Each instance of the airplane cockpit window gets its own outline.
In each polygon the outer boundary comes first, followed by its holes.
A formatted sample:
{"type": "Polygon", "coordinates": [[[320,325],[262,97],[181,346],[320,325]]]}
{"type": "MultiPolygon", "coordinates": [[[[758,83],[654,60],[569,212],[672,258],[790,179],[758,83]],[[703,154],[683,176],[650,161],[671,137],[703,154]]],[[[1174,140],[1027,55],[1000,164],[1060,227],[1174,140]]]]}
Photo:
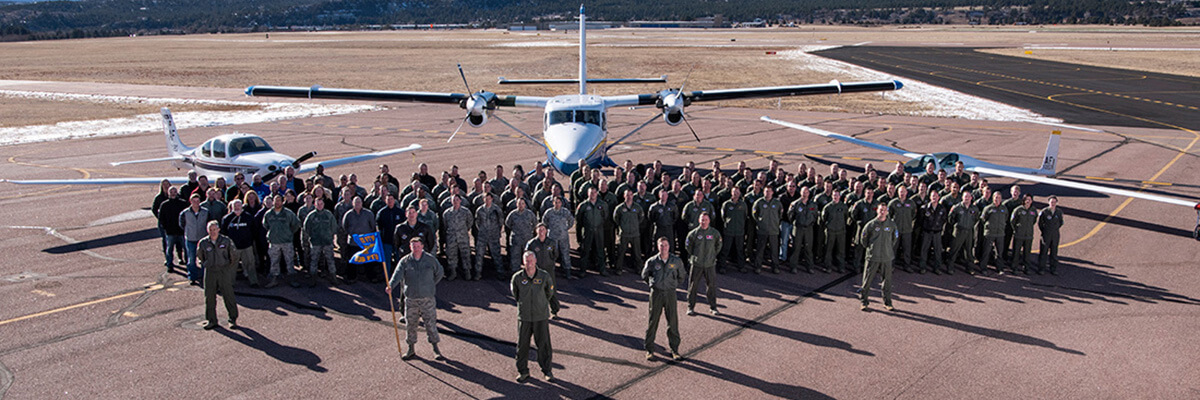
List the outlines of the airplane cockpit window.
{"type": "Polygon", "coordinates": [[[592,110],[575,110],[575,120],[579,123],[590,124],[599,126],[601,122],[600,111],[592,110]]]}
{"type": "Polygon", "coordinates": [[[255,152],[272,151],[274,150],[261,138],[257,137],[244,137],[232,140],[229,145],[229,152],[228,157],[233,157],[242,154],[255,152]]]}
{"type": "Polygon", "coordinates": [[[212,157],[212,141],[210,140],[211,141],[206,141],[202,146],[201,152],[202,156],[207,157],[212,157]]]}
{"type": "Polygon", "coordinates": [[[952,169],[959,160],[958,154],[954,153],[947,153],[940,161],[939,169],[940,168],[944,169],[948,168],[952,169]]]}
{"type": "Polygon", "coordinates": [[[212,157],[217,158],[226,158],[226,143],[222,140],[218,139],[214,139],[212,142],[212,157]]]}
{"type": "Polygon", "coordinates": [[[551,111],[549,114],[549,124],[553,125],[572,122],[574,121],[574,112],[571,110],[561,110],[559,111],[551,111]]]}

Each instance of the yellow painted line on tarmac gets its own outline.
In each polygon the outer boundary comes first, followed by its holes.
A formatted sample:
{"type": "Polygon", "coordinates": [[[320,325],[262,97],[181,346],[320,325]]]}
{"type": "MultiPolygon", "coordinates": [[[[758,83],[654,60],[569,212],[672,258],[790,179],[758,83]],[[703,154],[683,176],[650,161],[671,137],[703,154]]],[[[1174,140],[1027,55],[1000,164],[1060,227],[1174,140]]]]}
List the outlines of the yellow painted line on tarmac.
{"type": "Polygon", "coordinates": [[[787,153],[783,152],[778,152],[759,150],[757,150],[753,152],[757,154],[778,155],[783,155],[787,153]]]}
{"type": "Polygon", "coordinates": [[[864,159],[858,157],[842,156],[841,159],[849,160],[853,160],[860,161],[864,159]]]}
{"type": "Polygon", "coordinates": [[[1113,178],[1100,177],[1087,176],[1084,178],[1088,179],[1095,180],[1112,181],[1115,181],[1115,179],[1113,178]]]}
{"type": "MultiPolygon", "coordinates": [[[[1200,139],[1200,134],[1193,130],[1169,123],[1086,105],[1064,101],[1055,97],[1076,95],[1067,93],[1043,96],[995,86],[981,85],[989,88],[1035,98],[1042,98],[1046,100],[1083,109],[1091,110],[1129,119],[1142,121],[1187,132],[1195,136],[1186,148],[1174,148],[1178,150],[1175,157],[1148,180],[1155,181],[1171,167],[1196,144],[1200,139]]],[[[1021,80],[1023,78],[985,71],[981,71],[935,63],[893,55],[870,53],[876,56],[893,58],[907,61],[911,63],[923,64],[989,75],[1021,80]]],[[[1106,225],[1110,219],[1116,215],[1132,202],[1133,198],[1128,198],[1084,236],[1074,241],[1061,245],[1060,248],[1069,247],[1090,238],[1106,225]]],[[[1087,90],[1082,88],[1061,84],[1040,81],[1026,80],[1049,86],[1060,87],[1077,90],[1087,90]]],[[[899,68],[932,75],[933,73],[895,65],[899,68]]],[[[1138,97],[1131,97],[1112,94],[1113,97],[1121,97],[1144,101],[1151,101],[1138,97]]],[[[947,79],[968,83],[966,80],[947,77],[947,79]]]]}
{"type": "Polygon", "coordinates": [[[54,297],[57,295],[56,294],[39,289],[35,289],[31,291],[31,293],[47,297],[54,297]]]}
{"type": "MultiPolygon", "coordinates": [[[[58,308],[35,313],[2,321],[0,321],[0,326],[21,321],[54,314],[61,312],[102,303],[110,301],[133,296],[164,289],[166,286],[161,284],[157,284],[149,287],[103,298],[88,301],[58,308]]],[[[188,284],[188,280],[172,283],[171,286],[179,286],[188,284]]]]}
{"type": "Polygon", "coordinates": [[[684,145],[677,145],[674,147],[678,148],[685,149],[696,149],[696,146],[684,145]]]}
{"type": "Polygon", "coordinates": [[[1155,185],[1168,186],[1172,186],[1173,184],[1168,182],[1164,182],[1152,181],[1148,180],[1146,181],[1142,181],[1143,184],[1155,185]]]}
{"type": "Polygon", "coordinates": [[[641,145],[651,147],[661,147],[661,145],[660,144],[652,143],[641,143],[641,145]]]}
{"type": "Polygon", "coordinates": [[[736,149],[728,148],[714,148],[714,150],[721,151],[725,151],[730,152],[737,151],[736,149]]]}
{"type": "Polygon", "coordinates": [[[858,137],[858,138],[862,138],[874,136],[884,134],[892,131],[894,127],[890,126],[886,126],[883,130],[866,134],[859,136],[858,137]]]}
{"type": "MultiPolygon", "coordinates": [[[[1123,202],[1101,222],[1097,224],[1094,228],[1082,237],[1072,242],[1060,245],[1060,249],[1079,243],[1089,238],[1095,234],[1106,225],[1111,218],[1115,216],[1134,200],[1131,196],[1123,202]]],[[[1200,139],[1200,133],[1181,127],[1177,128],[1193,134],[1195,137],[1187,147],[1182,151],[1178,152],[1175,157],[1147,181],[1155,181],[1171,167],[1197,143],[1200,139]]]]}

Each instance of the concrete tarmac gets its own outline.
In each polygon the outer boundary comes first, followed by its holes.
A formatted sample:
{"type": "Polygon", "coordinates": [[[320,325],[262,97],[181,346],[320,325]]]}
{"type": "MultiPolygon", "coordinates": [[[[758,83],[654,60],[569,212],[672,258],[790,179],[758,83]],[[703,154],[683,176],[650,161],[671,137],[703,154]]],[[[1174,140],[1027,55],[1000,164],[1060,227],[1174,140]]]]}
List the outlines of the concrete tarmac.
{"type": "MultiPolygon", "coordinates": [[[[202,331],[203,293],[178,274],[165,274],[149,206],[157,188],[145,186],[81,187],[2,185],[0,191],[0,295],[5,305],[0,311],[0,393],[10,398],[128,398],[163,397],[349,398],[380,395],[404,398],[495,397],[640,398],[687,393],[711,397],[850,398],[1189,398],[1200,392],[1195,380],[1200,349],[1192,334],[1200,327],[1200,280],[1193,270],[1200,260],[1191,232],[1194,212],[1181,207],[1022,183],[1025,192],[1059,195],[1066,213],[1059,275],[894,275],[896,312],[883,311],[874,285],[871,312],[859,312],[855,292],[862,278],[843,274],[719,274],[721,316],[680,316],[685,362],[666,362],[661,331],[659,358],[646,362],[641,349],[647,314],[647,286],[630,274],[559,281],[562,318],[551,323],[556,381],[514,382],[515,308],[505,282],[444,282],[439,285],[439,321],[447,361],[433,361],[422,329],[414,362],[400,361],[383,284],[358,283],[336,287],[252,289],[242,280],[237,283],[243,330],[202,331]]],[[[679,166],[690,160],[705,169],[714,159],[731,169],[741,160],[758,169],[777,158],[788,170],[803,162],[824,173],[832,161],[855,167],[891,156],[757,121],[764,114],[914,151],[959,151],[993,163],[1038,166],[1051,128],[1035,124],[877,115],[850,115],[692,106],[689,115],[703,142],[697,144],[686,128],[654,124],[613,150],[613,159],[679,166]]],[[[188,129],[179,133],[187,145],[233,130],[264,136],[279,152],[297,155],[318,149],[318,160],[418,143],[426,149],[383,160],[401,180],[424,161],[435,174],[458,164],[465,178],[499,164],[530,166],[545,155],[536,145],[494,122],[444,142],[461,119],[459,108],[401,103],[383,111],[237,126],[188,129]]],[[[1059,165],[1067,174],[1166,183],[1191,183],[1200,169],[1193,147],[1197,134],[1181,130],[1113,124],[1098,127],[1113,133],[1064,130],[1059,165]]],[[[153,163],[111,167],[107,162],[163,156],[161,131],[135,135],[0,147],[4,178],[59,178],[181,175],[185,172],[153,163]]],[[[654,110],[613,109],[609,130],[618,137],[648,118],[654,110]]],[[[500,110],[500,116],[533,135],[540,131],[540,110],[500,110]]],[[[366,182],[377,173],[373,163],[330,169],[330,175],[356,173],[366,182]]],[[[1146,185],[1150,189],[1185,197],[1200,196],[1195,186],[1146,185]]],[[[992,180],[1002,191],[1013,181],[992,180]]],[[[877,168],[890,171],[891,163],[875,161],[877,168]]]]}

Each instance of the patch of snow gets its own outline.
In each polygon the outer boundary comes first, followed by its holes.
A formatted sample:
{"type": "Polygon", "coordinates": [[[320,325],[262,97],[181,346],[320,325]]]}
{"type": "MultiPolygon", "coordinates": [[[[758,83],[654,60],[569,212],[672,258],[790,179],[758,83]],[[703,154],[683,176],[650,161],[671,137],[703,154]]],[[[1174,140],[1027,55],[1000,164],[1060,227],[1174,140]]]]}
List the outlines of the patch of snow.
{"type": "Polygon", "coordinates": [[[567,41],[522,41],[520,42],[514,42],[494,44],[493,47],[525,48],[548,47],[574,47],[578,46],[577,42],[567,41]]]}
{"type": "MultiPolygon", "coordinates": [[[[155,98],[27,91],[0,90],[0,96],[55,101],[84,101],[100,103],[133,103],[157,105],[194,105],[249,106],[258,109],[237,111],[187,111],[174,113],[177,128],[182,129],[194,127],[234,125],[378,110],[377,106],[367,105],[288,103],[266,103],[219,100],[200,100],[169,98],[155,98]]],[[[70,121],[53,124],[0,128],[0,146],[27,143],[122,135],[161,130],[161,116],[155,113],[135,116],[83,121],[70,121]]]]}
{"type": "Polygon", "coordinates": [[[899,91],[882,92],[886,98],[896,101],[916,103],[926,106],[925,110],[914,112],[912,115],[1002,121],[1038,121],[1056,123],[1062,123],[1061,119],[1046,117],[1027,109],[1020,108],[907,78],[899,79],[886,73],[844,62],[814,55],[809,53],[835,48],[839,46],[804,46],[797,49],[778,52],[787,59],[796,61],[799,68],[828,73],[833,73],[847,77],[846,81],[859,81],[900,80],[905,86],[899,91]]]}

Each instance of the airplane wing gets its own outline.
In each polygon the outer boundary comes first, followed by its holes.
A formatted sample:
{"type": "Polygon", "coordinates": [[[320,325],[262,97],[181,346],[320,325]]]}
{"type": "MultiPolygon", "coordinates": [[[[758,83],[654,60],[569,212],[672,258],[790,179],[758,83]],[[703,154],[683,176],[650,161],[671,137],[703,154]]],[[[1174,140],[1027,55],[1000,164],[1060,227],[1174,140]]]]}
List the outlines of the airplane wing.
{"type": "Polygon", "coordinates": [[[188,177],[158,177],[156,178],[115,178],[93,179],[72,179],[50,180],[14,180],[0,179],[0,182],[6,182],[16,184],[41,185],[115,185],[138,184],[152,184],[156,185],[165,179],[169,181],[173,184],[183,184],[188,182],[188,177]]]}
{"type": "Polygon", "coordinates": [[[171,157],[137,160],[114,162],[110,162],[110,166],[116,166],[132,164],[147,163],[169,161],[186,161],[186,158],[182,156],[171,156],[171,157]]]}
{"type": "Polygon", "coordinates": [[[422,146],[417,144],[413,144],[407,147],[387,150],[371,153],[336,159],[317,162],[312,162],[303,164],[297,169],[297,173],[304,173],[314,170],[319,164],[327,168],[346,164],[355,163],[406,152],[414,151],[422,148],[422,146]]]}
{"type": "Polygon", "coordinates": [[[1047,184],[1125,197],[1130,197],[1164,203],[1189,207],[1200,210],[1200,202],[1121,189],[1111,188],[1089,184],[1041,176],[1014,172],[1001,169],[985,167],[969,167],[967,171],[976,171],[982,174],[988,174],[1047,184]]]}
{"type": "MultiPolygon", "coordinates": [[[[684,92],[683,96],[688,103],[703,101],[714,101],[755,98],[851,93],[899,90],[904,86],[899,80],[885,81],[843,83],[836,81],[824,84],[747,88],[684,92]]],[[[659,93],[606,97],[606,102],[612,106],[636,106],[655,105],[673,90],[668,90],[659,93]]]]}
{"type": "Polygon", "coordinates": [[[908,152],[903,150],[862,140],[848,136],[807,126],[778,120],[764,116],[760,118],[763,121],[787,127],[804,131],[818,135],[844,141],[861,146],[903,156],[910,159],[922,158],[923,154],[908,152]]]}
{"type": "MultiPolygon", "coordinates": [[[[470,98],[469,94],[426,92],[323,88],[319,86],[307,87],[251,86],[244,92],[249,96],[283,97],[318,99],[385,101],[398,102],[404,101],[434,103],[460,104],[470,98]]],[[[544,107],[550,98],[545,97],[498,95],[494,97],[496,106],[521,107],[544,107]]]]}

